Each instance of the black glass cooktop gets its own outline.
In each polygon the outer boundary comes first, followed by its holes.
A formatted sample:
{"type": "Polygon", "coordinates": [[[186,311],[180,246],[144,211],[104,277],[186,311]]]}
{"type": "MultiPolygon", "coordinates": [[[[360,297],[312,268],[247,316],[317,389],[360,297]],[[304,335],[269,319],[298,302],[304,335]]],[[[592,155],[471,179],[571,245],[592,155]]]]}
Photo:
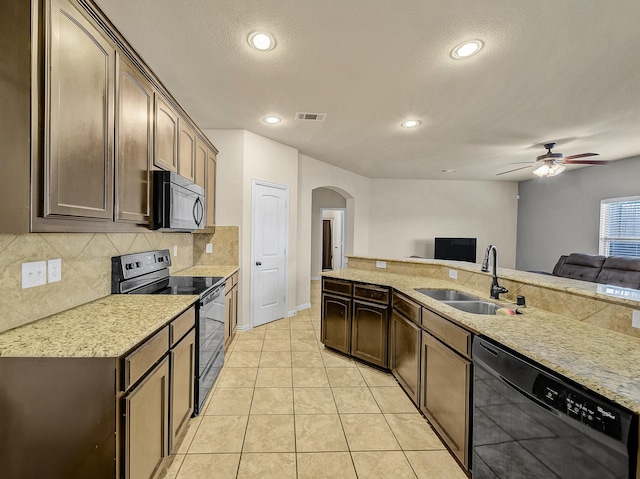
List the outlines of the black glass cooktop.
{"type": "Polygon", "coordinates": [[[156,294],[179,295],[203,295],[210,289],[219,284],[225,278],[221,277],[205,277],[171,276],[160,281],[144,286],[133,291],[129,294],[156,294]]]}

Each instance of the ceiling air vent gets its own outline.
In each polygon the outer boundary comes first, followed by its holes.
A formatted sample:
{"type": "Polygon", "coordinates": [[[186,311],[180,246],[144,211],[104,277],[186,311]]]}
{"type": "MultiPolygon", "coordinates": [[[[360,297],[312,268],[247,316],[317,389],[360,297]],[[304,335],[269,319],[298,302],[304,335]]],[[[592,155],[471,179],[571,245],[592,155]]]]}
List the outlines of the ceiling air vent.
{"type": "Polygon", "coordinates": [[[297,112],[296,115],[296,119],[302,121],[317,121],[321,122],[325,120],[327,115],[326,113],[299,112],[297,112]]]}

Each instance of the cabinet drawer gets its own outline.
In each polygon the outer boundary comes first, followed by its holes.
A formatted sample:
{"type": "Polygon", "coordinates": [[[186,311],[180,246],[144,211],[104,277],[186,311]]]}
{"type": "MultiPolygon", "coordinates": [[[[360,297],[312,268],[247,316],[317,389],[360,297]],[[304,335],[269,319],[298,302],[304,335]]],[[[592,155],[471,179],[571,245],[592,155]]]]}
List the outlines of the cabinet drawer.
{"type": "Polygon", "coordinates": [[[136,382],[168,351],[169,345],[169,327],[165,326],[164,328],[130,354],[124,358],[124,390],[127,390],[130,386],[136,382]]]}
{"type": "Polygon", "coordinates": [[[362,299],[375,302],[382,303],[388,305],[389,301],[389,289],[381,287],[370,285],[354,284],[353,294],[354,298],[362,299]]]}
{"type": "Polygon", "coordinates": [[[392,307],[404,315],[408,319],[419,325],[421,322],[421,306],[405,297],[399,294],[394,291],[392,297],[392,307]]]}
{"type": "Polygon", "coordinates": [[[170,324],[170,344],[172,347],[191,329],[195,326],[195,308],[193,305],[192,307],[173,320],[170,324]]]}
{"type": "Polygon", "coordinates": [[[454,324],[450,321],[436,314],[425,308],[422,308],[422,326],[431,332],[435,336],[447,345],[461,354],[470,358],[471,352],[471,346],[472,334],[454,324]]]}
{"type": "Polygon", "coordinates": [[[342,295],[351,296],[352,292],[352,283],[347,281],[329,278],[323,278],[323,291],[336,293],[342,295]]]}

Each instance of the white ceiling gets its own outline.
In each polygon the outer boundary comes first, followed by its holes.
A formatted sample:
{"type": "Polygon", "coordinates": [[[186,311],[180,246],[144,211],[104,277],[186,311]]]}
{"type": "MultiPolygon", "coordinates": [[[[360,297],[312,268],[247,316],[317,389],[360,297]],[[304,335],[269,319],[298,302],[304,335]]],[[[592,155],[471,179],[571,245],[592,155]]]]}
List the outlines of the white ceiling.
{"type": "Polygon", "coordinates": [[[369,177],[498,180],[514,181],[533,178],[529,169],[497,177],[496,173],[518,167],[511,162],[528,161],[545,152],[539,145],[552,140],[566,156],[586,152],[601,153],[598,159],[613,160],[640,155],[640,0],[245,0],[98,0],[99,5],[202,129],[246,129],[296,148],[302,153],[369,177]],[[462,61],[450,58],[452,48],[463,41],[480,38],[486,45],[478,55],[462,61]],[[275,36],[278,46],[270,52],[256,52],[247,43],[248,33],[265,30],[275,36]],[[328,113],[325,123],[301,123],[293,118],[297,111],[328,113]],[[404,119],[421,119],[423,124],[412,130],[399,127],[404,119]],[[261,120],[268,115],[281,116],[283,122],[272,127],[261,120]],[[442,169],[457,169],[457,173],[443,174],[442,169]]]}

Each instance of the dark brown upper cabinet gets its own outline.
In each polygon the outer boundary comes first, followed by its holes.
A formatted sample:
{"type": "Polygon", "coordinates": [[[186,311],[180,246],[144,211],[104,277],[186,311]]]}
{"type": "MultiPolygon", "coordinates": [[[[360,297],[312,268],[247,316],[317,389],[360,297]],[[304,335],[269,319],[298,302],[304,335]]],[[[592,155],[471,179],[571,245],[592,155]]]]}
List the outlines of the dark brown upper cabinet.
{"type": "Polygon", "coordinates": [[[216,170],[217,164],[216,153],[213,149],[209,149],[206,167],[206,223],[205,225],[207,229],[215,229],[215,219],[216,187],[216,170]]]}
{"type": "Polygon", "coordinates": [[[153,89],[148,81],[130,61],[121,55],[118,56],[116,135],[117,139],[116,146],[116,221],[123,221],[149,225],[150,217],[150,196],[151,192],[150,171],[153,158],[153,89]]]}
{"type": "Polygon", "coordinates": [[[159,168],[171,171],[178,173],[178,142],[179,132],[178,115],[176,111],[166,103],[159,93],[155,93],[155,149],[154,164],[159,168]]]}
{"type": "Polygon", "coordinates": [[[195,162],[195,183],[202,187],[202,188],[206,189],[206,173],[208,157],[208,149],[207,145],[202,138],[198,135],[196,139],[195,162]]]}

